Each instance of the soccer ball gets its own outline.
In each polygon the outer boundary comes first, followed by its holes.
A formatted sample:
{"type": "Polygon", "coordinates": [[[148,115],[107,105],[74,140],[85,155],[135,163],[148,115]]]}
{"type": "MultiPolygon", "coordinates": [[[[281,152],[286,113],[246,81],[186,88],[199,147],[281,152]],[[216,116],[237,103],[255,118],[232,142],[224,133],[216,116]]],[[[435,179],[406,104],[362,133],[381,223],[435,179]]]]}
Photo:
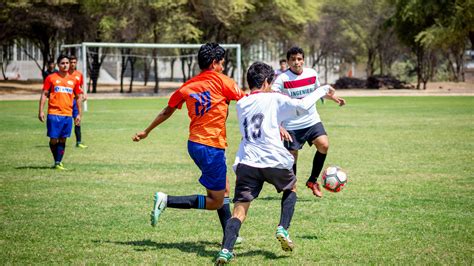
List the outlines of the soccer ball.
{"type": "Polygon", "coordinates": [[[336,166],[330,166],[323,172],[322,179],[322,186],[327,190],[331,192],[337,192],[341,191],[343,187],[347,184],[347,175],[340,167],[336,166]]]}

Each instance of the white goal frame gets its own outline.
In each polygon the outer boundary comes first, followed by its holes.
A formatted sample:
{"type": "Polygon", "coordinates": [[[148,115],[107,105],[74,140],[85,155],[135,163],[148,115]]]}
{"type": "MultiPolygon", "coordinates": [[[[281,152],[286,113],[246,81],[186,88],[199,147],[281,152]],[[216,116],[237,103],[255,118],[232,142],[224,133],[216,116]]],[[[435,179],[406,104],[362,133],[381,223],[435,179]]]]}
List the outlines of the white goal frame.
{"type": "MultiPolygon", "coordinates": [[[[112,48],[177,48],[199,48],[204,44],[175,44],[153,43],[113,43],[91,42],[84,42],[79,44],[67,44],[61,45],[61,51],[65,48],[81,48],[82,62],[83,85],[84,94],[87,94],[88,86],[87,77],[88,79],[87,70],[87,47],[112,48]]],[[[239,88],[242,88],[242,81],[241,74],[242,76],[241,55],[241,44],[220,44],[221,47],[226,48],[236,48],[236,69],[237,71],[236,78],[239,88]]],[[[87,112],[87,102],[84,102],[84,108],[87,112]]]]}

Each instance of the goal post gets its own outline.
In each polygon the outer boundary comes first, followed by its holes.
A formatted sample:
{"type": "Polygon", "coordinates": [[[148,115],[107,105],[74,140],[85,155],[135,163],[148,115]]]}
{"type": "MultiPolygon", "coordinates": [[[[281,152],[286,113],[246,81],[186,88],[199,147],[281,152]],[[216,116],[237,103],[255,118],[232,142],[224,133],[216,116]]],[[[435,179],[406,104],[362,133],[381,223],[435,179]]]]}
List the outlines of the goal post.
{"type": "MultiPolygon", "coordinates": [[[[79,44],[67,44],[61,45],[61,50],[68,48],[73,48],[77,49],[81,51],[82,69],[82,73],[84,77],[83,84],[84,93],[87,94],[88,89],[88,85],[87,78],[88,80],[87,63],[87,56],[88,48],[133,48],[160,49],[171,49],[175,48],[182,49],[196,49],[200,48],[204,44],[179,44],[151,43],[114,43],[92,42],[84,42],[79,44]]],[[[241,44],[218,44],[222,47],[226,49],[236,49],[236,59],[235,70],[237,71],[235,79],[236,79],[239,87],[242,88],[242,83],[241,48],[241,44]]],[[[87,102],[85,102],[84,109],[87,110],[87,102]]]]}

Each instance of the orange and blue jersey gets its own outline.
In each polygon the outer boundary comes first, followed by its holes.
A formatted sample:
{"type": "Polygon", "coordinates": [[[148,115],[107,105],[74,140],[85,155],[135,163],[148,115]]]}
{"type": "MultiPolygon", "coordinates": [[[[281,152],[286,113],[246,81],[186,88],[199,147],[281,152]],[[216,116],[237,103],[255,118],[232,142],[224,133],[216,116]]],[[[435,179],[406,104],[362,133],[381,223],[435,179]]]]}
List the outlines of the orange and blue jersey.
{"type": "Polygon", "coordinates": [[[183,103],[186,103],[188,114],[191,120],[189,130],[189,140],[194,142],[213,147],[223,149],[227,148],[225,123],[227,118],[229,101],[234,100],[238,100],[244,97],[244,93],[239,89],[235,81],[223,74],[209,70],[205,70],[198,75],[190,79],[171,95],[168,103],[169,107],[181,109],[183,103]]]}
{"type": "Polygon", "coordinates": [[[72,75],[79,84],[79,85],[82,89],[83,83],[83,76],[81,72],[77,70],[73,70],[75,71],[69,74],[72,75]]]}
{"type": "Polygon", "coordinates": [[[57,73],[53,73],[48,76],[45,80],[43,86],[43,91],[49,91],[48,114],[52,115],[67,116],[72,116],[73,102],[74,96],[82,93],[79,82],[71,75],[67,75],[63,77],[57,73]]]}

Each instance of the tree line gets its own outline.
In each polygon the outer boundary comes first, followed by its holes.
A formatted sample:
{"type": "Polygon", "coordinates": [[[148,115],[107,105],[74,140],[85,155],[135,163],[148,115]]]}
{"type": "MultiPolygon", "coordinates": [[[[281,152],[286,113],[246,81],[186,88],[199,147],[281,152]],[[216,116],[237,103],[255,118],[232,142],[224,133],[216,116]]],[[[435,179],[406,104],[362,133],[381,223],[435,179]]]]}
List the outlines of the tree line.
{"type": "MultiPolygon", "coordinates": [[[[327,59],[336,57],[342,61],[365,63],[367,76],[392,74],[394,63],[399,62],[415,62],[407,67],[407,73],[416,75],[417,88],[426,88],[426,83],[434,78],[438,69],[445,69],[447,80],[464,81],[463,56],[466,49],[474,50],[474,0],[284,0],[131,0],[71,0],[27,1],[26,0],[0,2],[0,45],[6,47],[20,40],[28,40],[41,50],[43,61],[38,66],[44,70],[48,60],[54,59],[57,43],[101,42],[176,43],[199,43],[212,42],[241,44],[243,52],[242,67],[246,69],[251,59],[248,52],[251,46],[262,41],[270,43],[283,43],[286,48],[297,44],[307,51],[307,57],[311,57],[313,64],[327,64],[327,59]]],[[[92,70],[99,68],[104,59],[97,51],[91,53],[88,65],[93,82],[98,80],[92,70]]],[[[123,59],[133,67],[132,57],[126,57],[130,50],[122,49],[123,59]]],[[[156,62],[154,72],[158,78],[156,62]]],[[[233,64],[232,60],[228,60],[228,64],[233,64]]]]}

